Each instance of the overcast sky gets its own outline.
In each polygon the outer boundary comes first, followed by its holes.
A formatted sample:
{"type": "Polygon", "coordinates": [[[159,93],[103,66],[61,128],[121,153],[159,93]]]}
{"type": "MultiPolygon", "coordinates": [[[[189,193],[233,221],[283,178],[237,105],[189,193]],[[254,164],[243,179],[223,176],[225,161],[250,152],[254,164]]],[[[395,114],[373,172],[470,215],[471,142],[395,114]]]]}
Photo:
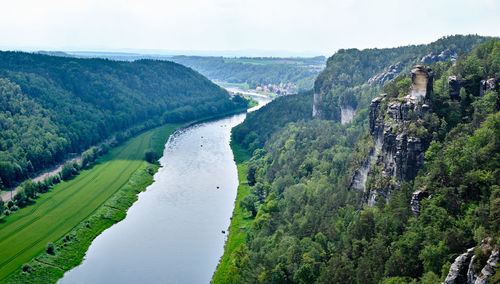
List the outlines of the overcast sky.
{"type": "Polygon", "coordinates": [[[243,50],[249,53],[253,50],[269,51],[269,55],[277,55],[273,51],[288,51],[286,55],[315,54],[330,55],[340,48],[391,47],[410,44],[429,43],[445,35],[477,33],[481,35],[500,36],[500,0],[343,0],[178,0],[88,0],[84,1],[62,0],[3,0],[0,9],[0,49],[49,50],[115,50],[126,49],[218,51],[243,50]]]}

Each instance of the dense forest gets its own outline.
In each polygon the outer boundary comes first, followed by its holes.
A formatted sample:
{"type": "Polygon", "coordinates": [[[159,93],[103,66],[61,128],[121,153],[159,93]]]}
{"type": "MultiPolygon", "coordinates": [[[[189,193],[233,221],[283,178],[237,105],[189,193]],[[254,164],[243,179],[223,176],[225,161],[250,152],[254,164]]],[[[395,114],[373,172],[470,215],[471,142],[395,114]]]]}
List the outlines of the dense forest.
{"type": "Polygon", "coordinates": [[[170,60],[192,68],[198,71],[202,74],[213,80],[235,83],[247,83],[252,90],[258,86],[270,84],[291,83],[297,86],[297,91],[303,91],[311,89],[316,76],[324,66],[325,58],[321,56],[310,58],[237,58],[214,57],[192,56],[173,56],[170,60]]]}
{"type": "MultiPolygon", "coordinates": [[[[329,65],[316,82],[316,87],[325,92],[330,92],[325,81],[347,76],[352,81],[345,81],[345,86],[359,90],[350,94],[347,99],[357,96],[363,100],[353,121],[343,125],[335,120],[309,119],[313,108],[306,104],[311,100],[311,93],[288,97],[274,101],[246,119],[244,123],[234,129],[233,140],[253,154],[249,160],[247,176],[252,193],[240,203],[247,211],[247,217],[253,220],[245,243],[232,252],[230,273],[225,280],[230,283],[441,283],[446,277],[455,258],[475,246],[471,270],[478,275],[493,250],[498,250],[500,231],[500,93],[498,86],[500,75],[500,40],[495,39],[487,41],[471,50],[469,41],[485,41],[473,36],[467,37],[445,38],[430,46],[415,46],[402,48],[409,58],[422,50],[429,51],[455,48],[458,52],[455,64],[450,60],[432,63],[430,67],[434,72],[434,90],[431,94],[430,105],[435,111],[420,121],[416,132],[433,138],[425,155],[425,164],[415,179],[400,184],[387,201],[381,199],[373,206],[366,205],[366,193],[350,190],[351,178],[355,169],[366,160],[374,144],[373,138],[368,131],[369,117],[368,103],[376,95],[373,90],[383,91],[362,84],[371,76],[393,62],[399,53],[380,57],[377,50],[362,52],[341,50],[329,59],[329,65]],[[421,201],[419,215],[412,212],[410,204],[414,192],[424,189],[429,196],[421,201]],[[458,97],[450,94],[449,79],[453,76],[463,81],[458,97]],[[479,91],[480,81],[496,77],[496,90],[479,91]],[[364,54],[361,62],[349,63],[351,53],[364,54]],[[271,128],[267,125],[274,119],[283,127],[271,128]],[[295,110],[288,112],[281,111],[276,117],[272,112],[286,108],[295,110]],[[354,66],[352,70],[346,69],[345,64],[354,66]]],[[[383,89],[387,97],[397,100],[408,93],[408,74],[403,72],[401,76],[385,82],[383,89]]],[[[499,283],[500,272],[490,278],[490,283],[499,283]]],[[[379,109],[385,112],[386,104],[379,109]]]]}
{"type": "Polygon", "coordinates": [[[68,153],[79,153],[91,146],[110,138],[116,132],[118,140],[123,139],[123,131],[129,130],[134,132],[164,123],[182,122],[246,108],[247,101],[238,96],[231,99],[228,93],[195,71],[175,63],[164,61],[140,60],[133,62],[121,62],[102,59],[81,59],[16,52],[0,52],[0,187],[9,187],[41,170],[64,160],[68,153]]]}

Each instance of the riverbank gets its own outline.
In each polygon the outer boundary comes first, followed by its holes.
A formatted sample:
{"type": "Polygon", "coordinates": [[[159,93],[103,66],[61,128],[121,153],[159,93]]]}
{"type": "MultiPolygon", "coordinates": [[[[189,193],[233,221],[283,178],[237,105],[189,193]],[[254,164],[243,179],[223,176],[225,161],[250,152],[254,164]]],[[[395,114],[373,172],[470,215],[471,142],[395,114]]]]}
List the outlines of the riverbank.
{"type": "Polygon", "coordinates": [[[159,166],[145,162],[143,158],[145,150],[150,148],[157,152],[162,153],[166,138],[178,128],[179,124],[170,124],[147,131],[131,139],[99,159],[92,169],[86,170],[72,180],[58,184],[48,193],[41,195],[35,204],[28,206],[11,216],[3,217],[1,225],[0,248],[3,256],[0,273],[0,283],[31,283],[35,282],[54,283],[68,270],[81,263],[88,247],[94,238],[107,228],[125,218],[127,210],[137,199],[137,193],[144,190],[153,180],[152,176],[159,166]],[[47,244],[54,241],[54,254],[44,252],[47,244]]]}
{"type": "Polygon", "coordinates": [[[224,253],[221,258],[212,279],[212,283],[231,283],[231,272],[233,263],[231,258],[234,251],[241,246],[245,245],[247,233],[250,232],[253,219],[250,213],[245,211],[240,206],[240,201],[250,194],[250,187],[247,180],[247,165],[246,161],[250,159],[251,156],[249,152],[241,146],[231,141],[231,146],[238,171],[238,179],[239,183],[237,191],[237,195],[228,234],[224,249],[224,253]]]}
{"type": "Polygon", "coordinates": [[[115,148],[97,161],[97,165],[91,169],[86,170],[72,180],[56,185],[50,192],[40,196],[36,203],[21,209],[16,214],[0,219],[0,249],[5,258],[0,261],[0,283],[37,282],[50,283],[55,282],[63,276],[64,272],[80,264],[94,238],[114,224],[124,219],[128,209],[138,198],[138,193],[145,190],[153,181],[153,176],[159,166],[145,162],[143,158],[145,149],[152,149],[161,157],[167,138],[177,129],[182,128],[198,123],[246,111],[246,108],[203,118],[183,125],[177,124],[164,125],[144,132],[115,148]],[[44,252],[49,242],[54,242],[55,254],[44,252]],[[61,213],[55,215],[54,210],[61,213]],[[33,222],[37,228],[33,229],[33,222]],[[90,202],[91,208],[87,208],[90,202]]]}

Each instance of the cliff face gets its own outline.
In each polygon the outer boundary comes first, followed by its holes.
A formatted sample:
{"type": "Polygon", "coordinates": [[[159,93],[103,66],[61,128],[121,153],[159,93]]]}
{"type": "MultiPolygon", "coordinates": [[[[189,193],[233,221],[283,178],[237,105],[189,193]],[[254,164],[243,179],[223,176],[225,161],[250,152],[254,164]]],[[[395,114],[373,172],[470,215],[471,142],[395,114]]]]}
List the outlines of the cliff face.
{"type": "Polygon", "coordinates": [[[494,244],[492,238],[485,238],[477,249],[487,255],[487,260],[481,268],[480,270],[474,268],[475,264],[477,261],[477,257],[474,253],[475,247],[469,249],[465,252],[457,257],[450,267],[448,275],[445,279],[444,284],[488,284],[490,279],[495,273],[496,267],[500,260],[499,248],[498,245],[494,244]]]}
{"type": "Polygon", "coordinates": [[[428,104],[430,92],[432,91],[432,71],[428,68],[421,66],[416,66],[411,73],[412,82],[409,94],[403,98],[389,98],[384,95],[374,99],[370,105],[370,132],[375,142],[375,146],[365,165],[355,172],[351,185],[352,189],[366,192],[368,205],[374,205],[377,200],[388,198],[392,190],[398,189],[401,182],[413,180],[424,164],[424,154],[429,145],[431,138],[426,132],[422,125],[423,118],[432,111],[428,104]],[[372,176],[373,184],[366,185],[367,175],[372,176]]]}

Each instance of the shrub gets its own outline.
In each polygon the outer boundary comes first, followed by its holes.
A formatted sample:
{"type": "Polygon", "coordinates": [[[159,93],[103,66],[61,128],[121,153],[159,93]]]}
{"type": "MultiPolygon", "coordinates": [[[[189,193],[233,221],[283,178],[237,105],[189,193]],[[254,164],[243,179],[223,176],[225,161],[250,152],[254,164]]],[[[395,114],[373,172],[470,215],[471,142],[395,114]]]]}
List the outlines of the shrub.
{"type": "Polygon", "coordinates": [[[145,160],[150,163],[156,163],[158,159],[158,155],[151,149],[147,149],[145,152],[145,160]]]}
{"type": "Polygon", "coordinates": [[[55,247],[53,243],[49,243],[46,248],[46,252],[51,255],[54,255],[55,253],[55,247]]]}
{"type": "Polygon", "coordinates": [[[28,263],[26,263],[22,265],[22,271],[27,273],[31,272],[32,268],[31,267],[28,263]]]}

